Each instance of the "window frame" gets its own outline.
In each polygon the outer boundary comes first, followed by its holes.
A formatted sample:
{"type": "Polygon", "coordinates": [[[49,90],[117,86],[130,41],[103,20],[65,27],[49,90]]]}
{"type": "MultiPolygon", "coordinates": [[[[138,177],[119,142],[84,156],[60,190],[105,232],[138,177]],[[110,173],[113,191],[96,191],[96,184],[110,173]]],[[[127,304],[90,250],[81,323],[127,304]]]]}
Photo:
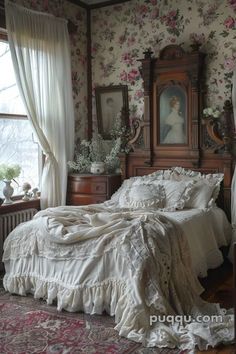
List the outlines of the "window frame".
{"type": "MultiPolygon", "coordinates": [[[[0,119],[14,119],[25,120],[29,120],[27,115],[17,114],[1,113],[0,111],[0,119]]],[[[43,152],[40,148],[39,143],[38,145],[38,156],[39,180],[42,175],[42,172],[45,159],[44,156],[43,152]]],[[[0,41],[9,43],[8,42],[8,37],[6,29],[2,28],[0,28],[0,41]]],[[[22,199],[22,198],[24,194],[22,193],[23,194],[18,194],[11,197],[12,200],[15,201],[22,199]]],[[[11,207],[11,205],[8,206],[11,207]]]]}

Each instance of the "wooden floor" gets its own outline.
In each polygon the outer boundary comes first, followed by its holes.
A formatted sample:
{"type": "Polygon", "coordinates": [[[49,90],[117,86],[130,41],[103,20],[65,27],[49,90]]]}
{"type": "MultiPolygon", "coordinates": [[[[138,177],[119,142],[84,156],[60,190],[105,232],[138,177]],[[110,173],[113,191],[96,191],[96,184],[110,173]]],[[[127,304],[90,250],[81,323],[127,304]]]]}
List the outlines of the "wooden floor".
{"type": "MultiPolygon", "coordinates": [[[[206,290],[202,296],[206,300],[210,302],[214,302],[219,303],[225,308],[229,308],[233,307],[233,274],[232,265],[227,262],[216,271],[210,271],[207,281],[204,278],[201,282],[203,286],[204,286],[206,290]]],[[[236,345],[232,345],[230,346],[220,346],[216,349],[212,349],[207,351],[196,351],[196,354],[204,353],[219,354],[217,353],[226,354],[236,354],[236,345]]]]}

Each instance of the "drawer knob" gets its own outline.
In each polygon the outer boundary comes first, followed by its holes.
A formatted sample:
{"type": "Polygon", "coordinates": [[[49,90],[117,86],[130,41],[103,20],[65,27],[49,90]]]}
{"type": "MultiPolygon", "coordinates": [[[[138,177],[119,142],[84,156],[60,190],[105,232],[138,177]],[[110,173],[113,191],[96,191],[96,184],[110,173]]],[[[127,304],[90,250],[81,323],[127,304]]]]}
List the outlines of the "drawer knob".
{"type": "Polygon", "coordinates": [[[100,190],[100,186],[96,186],[96,191],[100,190]]]}

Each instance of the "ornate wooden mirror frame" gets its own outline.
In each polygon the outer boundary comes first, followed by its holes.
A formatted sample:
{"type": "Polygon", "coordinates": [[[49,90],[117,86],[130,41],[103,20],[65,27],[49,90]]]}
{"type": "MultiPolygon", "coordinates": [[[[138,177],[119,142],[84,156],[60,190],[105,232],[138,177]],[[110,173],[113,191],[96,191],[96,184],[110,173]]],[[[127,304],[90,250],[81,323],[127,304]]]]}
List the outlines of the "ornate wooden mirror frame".
{"type": "MultiPolygon", "coordinates": [[[[176,166],[197,170],[203,173],[215,173],[220,172],[224,173],[224,180],[220,197],[218,202],[230,218],[231,188],[231,183],[234,159],[232,154],[233,130],[233,115],[231,103],[226,100],[221,120],[217,123],[210,119],[203,122],[202,117],[204,102],[204,62],[205,54],[197,51],[186,54],[180,46],[170,45],[162,50],[159,58],[153,58],[150,50],[144,51],[144,59],[140,60],[141,64],[140,70],[143,78],[144,88],[144,120],[137,123],[133,130],[133,134],[130,143],[133,151],[121,158],[124,177],[128,177],[147,174],[159,169],[164,169],[176,166]],[[171,95],[176,88],[183,92],[181,109],[183,110],[183,97],[185,97],[183,134],[179,136],[187,136],[181,141],[168,141],[163,143],[164,137],[160,138],[161,124],[161,94],[170,88],[170,93],[165,98],[169,110],[171,95]]],[[[169,134],[173,140],[174,134],[169,134]]]]}

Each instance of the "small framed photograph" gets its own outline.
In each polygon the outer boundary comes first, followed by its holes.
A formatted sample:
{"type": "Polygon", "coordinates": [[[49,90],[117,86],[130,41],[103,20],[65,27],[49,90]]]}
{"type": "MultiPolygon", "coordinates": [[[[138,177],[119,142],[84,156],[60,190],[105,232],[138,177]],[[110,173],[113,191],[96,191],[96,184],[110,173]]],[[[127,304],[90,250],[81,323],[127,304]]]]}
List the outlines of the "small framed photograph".
{"type": "Polygon", "coordinates": [[[111,140],[111,132],[114,127],[117,120],[122,118],[122,124],[128,127],[128,87],[125,85],[116,85],[118,86],[97,87],[95,88],[96,104],[97,114],[98,128],[98,132],[104,139],[111,140]]]}
{"type": "Polygon", "coordinates": [[[171,85],[163,90],[160,96],[160,102],[159,100],[160,108],[160,134],[159,138],[160,144],[179,144],[183,145],[187,144],[188,140],[187,131],[187,98],[186,91],[179,85],[171,85]]]}

